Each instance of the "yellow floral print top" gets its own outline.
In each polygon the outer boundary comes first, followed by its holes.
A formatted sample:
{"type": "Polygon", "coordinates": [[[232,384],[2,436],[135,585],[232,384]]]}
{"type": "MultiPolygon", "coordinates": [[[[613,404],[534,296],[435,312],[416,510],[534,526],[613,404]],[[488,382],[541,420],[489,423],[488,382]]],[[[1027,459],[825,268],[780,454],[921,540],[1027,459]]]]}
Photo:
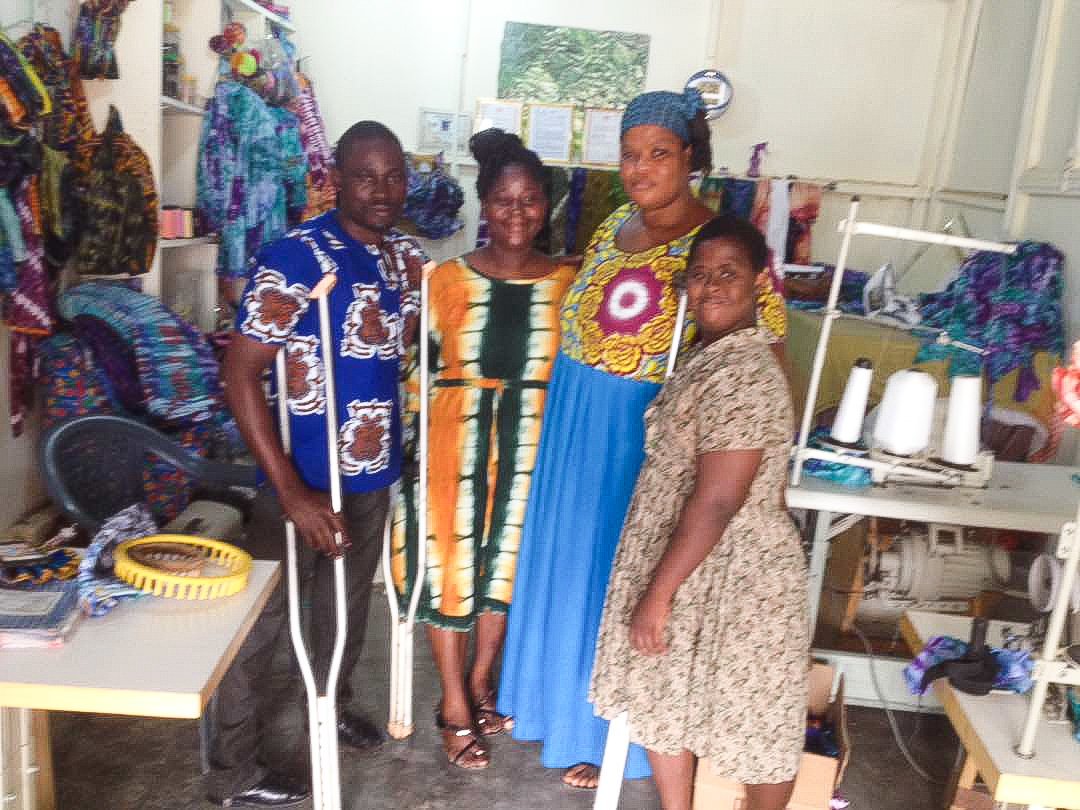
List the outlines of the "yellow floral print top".
{"type": "MultiPolygon", "coordinates": [[[[582,269],[564,298],[561,313],[561,351],[571,359],[616,376],[656,383],[663,382],[677,309],[677,297],[672,280],[685,269],[689,250],[697,229],[673,241],[642,252],[626,253],[615,245],[618,229],[638,210],[631,202],[616,210],[597,230],[585,253],[582,269]]],[[[786,317],[783,300],[768,271],[759,275],[758,322],[772,334],[773,342],[782,340],[786,331],[786,317]]],[[[695,328],[689,320],[684,337],[684,346],[693,340],[695,328]]]]}

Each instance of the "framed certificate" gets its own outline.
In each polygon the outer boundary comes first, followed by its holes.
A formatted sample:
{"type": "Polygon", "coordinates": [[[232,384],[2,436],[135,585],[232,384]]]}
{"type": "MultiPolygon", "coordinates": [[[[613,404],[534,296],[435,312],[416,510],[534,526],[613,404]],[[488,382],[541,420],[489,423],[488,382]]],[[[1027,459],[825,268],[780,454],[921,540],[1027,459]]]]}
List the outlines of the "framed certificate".
{"type": "Polygon", "coordinates": [[[605,166],[617,165],[620,161],[620,129],[623,112],[621,109],[602,108],[586,108],[585,113],[582,155],[582,162],[586,164],[605,166]]]}
{"type": "Polygon", "coordinates": [[[521,135],[522,129],[522,121],[524,105],[519,101],[499,99],[479,99],[477,103],[477,110],[474,122],[474,132],[478,132],[495,127],[514,134],[521,135]]]}
{"type": "Polygon", "coordinates": [[[573,147],[573,120],[574,106],[570,104],[546,104],[534,103],[528,105],[527,147],[535,152],[544,162],[569,164],[571,160],[573,147]]]}
{"type": "Polygon", "coordinates": [[[421,108],[419,114],[416,151],[420,153],[431,153],[462,154],[467,152],[469,135],[471,135],[471,116],[465,112],[458,115],[457,145],[454,145],[454,121],[456,113],[451,111],[421,108]]]}

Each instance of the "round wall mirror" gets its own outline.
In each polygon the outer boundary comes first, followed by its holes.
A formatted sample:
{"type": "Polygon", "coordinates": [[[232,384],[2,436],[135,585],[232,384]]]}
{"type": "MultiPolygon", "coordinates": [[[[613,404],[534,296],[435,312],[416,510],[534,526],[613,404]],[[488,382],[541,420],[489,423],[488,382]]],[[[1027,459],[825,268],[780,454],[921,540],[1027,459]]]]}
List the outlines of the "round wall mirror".
{"type": "Polygon", "coordinates": [[[733,88],[731,83],[725,75],[718,70],[706,69],[692,75],[685,85],[687,89],[694,88],[701,94],[704,101],[706,118],[711,119],[717,118],[727,110],[733,98],[733,88]]]}

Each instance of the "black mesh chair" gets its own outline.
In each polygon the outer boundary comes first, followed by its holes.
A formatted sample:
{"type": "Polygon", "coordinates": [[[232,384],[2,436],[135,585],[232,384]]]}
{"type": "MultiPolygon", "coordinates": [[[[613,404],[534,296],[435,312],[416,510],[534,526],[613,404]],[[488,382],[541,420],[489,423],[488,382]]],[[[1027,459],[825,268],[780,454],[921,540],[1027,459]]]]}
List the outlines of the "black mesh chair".
{"type": "Polygon", "coordinates": [[[62,512],[90,533],[96,532],[106,518],[131,505],[145,501],[144,471],[148,454],[154,456],[188,475],[209,498],[235,504],[243,499],[241,491],[256,486],[256,467],[209,460],[201,457],[149,426],[129,418],[107,415],[90,415],[69,419],[50,428],[43,437],[41,455],[45,484],[54,503],[62,512]]]}

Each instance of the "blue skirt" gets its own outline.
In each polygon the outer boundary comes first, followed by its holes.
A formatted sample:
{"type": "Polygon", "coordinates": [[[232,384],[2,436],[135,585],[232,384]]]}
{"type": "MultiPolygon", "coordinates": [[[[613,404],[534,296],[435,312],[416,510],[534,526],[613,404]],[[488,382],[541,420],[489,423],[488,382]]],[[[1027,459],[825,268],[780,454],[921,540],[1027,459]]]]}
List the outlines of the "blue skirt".
{"type": "MultiPolygon", "coordinates": [[[[661,387],[657,384],[623,379],[578,363],[560,353],[555,362],[521,543],[502,665],[498,710],[515,718],[514,739],[543,742],[542,765],[553,768],[566,768],[582,762],[601,764],[608,722],[596,716],[587,698],[598,632],[612,563],[640,466],[644,459],[644,412],[661,387]]],[[[651,775],[644,749],[632,745],[625,777],[640,778],[651,775]]]]}

